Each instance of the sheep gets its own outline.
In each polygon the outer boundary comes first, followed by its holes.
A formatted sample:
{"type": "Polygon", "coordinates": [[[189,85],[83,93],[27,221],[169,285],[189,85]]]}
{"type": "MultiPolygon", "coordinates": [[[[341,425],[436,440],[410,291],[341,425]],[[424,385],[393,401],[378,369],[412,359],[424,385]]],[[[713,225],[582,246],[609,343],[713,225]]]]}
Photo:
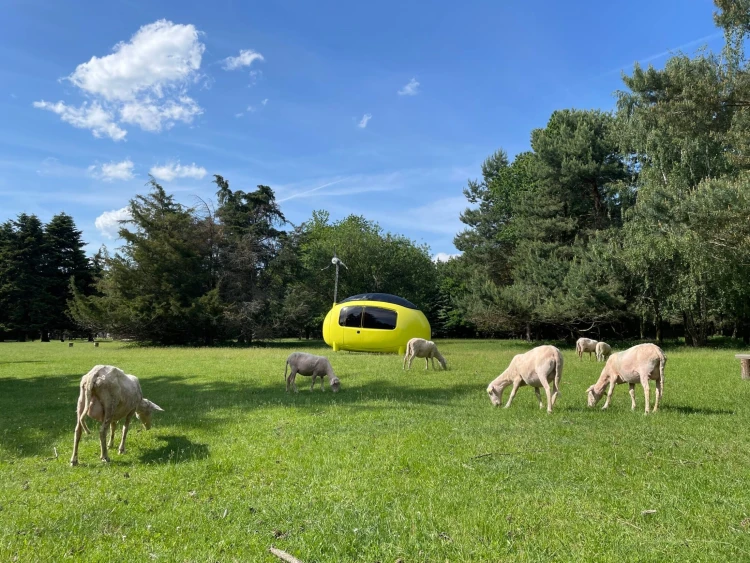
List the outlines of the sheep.
{"type": "Polygon", "coordinates": [[[656,397],[653,412],[657,412],[659,401],[663,397],[664,371],[667,359],[663,351],[656,345],[648,343],[634,346],[625,351],[612,354],[607,361],[597,382],[587,389],[588,407],[594,407],[602,397],[605,387],[609,385],[607,396],[603,409],[607,409],[610,403],[612,394],[616,384],[628,383],[632,406],[630,410],[635,410],[636,406],[635,395],[635,384],[640,382],[644,390],[645,402],[645,414],[649,413],[650,400],[649,391],[649,378],[656,381],[656,397]]]}
{"type": "Polygon", "coordinates": [[[435,343],[421,338],[413,338],[408,341],[406,348],[406,353],[404,357],[402,369],[406,369],[407,359],[410,370],[414,357],[424,358],[426,362],[426,371],[429,367],[429,360],[432,359],[432,365],[435,370],[435,358],[444,369],[447,369],[446,361],[443,356],[439,352],[435,343]]]}
{"type": "Polygon", "coordinates": [[[139,381],[137,377],[125,373],[117,367],[106,365],[96,365],[81,379],[77,410],[77,421],[75,429],[73,454],[69,463],[73,466],[78,465],[78,448],[83,429],[90,434],[85,422],[85,415],[102,422],[99,432],[102,462],[109,462],[107,447],[114,447],[114,437],[117,421],[124,418],[122,437],[118,451],[121,455],[125,453],[125,442],[131,418],[134,414],[143,424],[146,429],[150,429],[152,413],[157,411],[164,412],[162,408],[143,397],[139,381]],[[111,432],[108,446],[106,436],[109,427],[111,432]]]}
{"type": "Polygon", "coordinates": [[[600,342],[602,341],[596,343],[595,351],[596,357],[597,362],[601,361],[605,361],[611,355],[612,351],[611,346],[604,342],[600,342]]]}
{"type": "Polygon", "coordinates": [[[559,387],[563,368],[563,358],[561,352],[555,346],[545,345],[535,348],[525,353],[514,356],[506,370],[488,385],[487,392],[492,404],[497,407],[501,405],[503,392],[505,387],[512,385],[512,390],[505,408],[509,408],[519,387],[526,385],[534,387],[540,409],[544,407],[539,388],[543,386],[547,397],[547,412],[552,414],[552,409],[557,399],[560,395],[559,387]],[[550,387],[550,381],[552,385],[552,391],[550,387]]]}
{"type": "Polygon", "coordinates": [[[311,392],[314,388],[316,378],[320,377],[321,385],[321,391],[324,391],[324,376],[328,376],[330,387],[334,393],[338,392],[340,387],[340,381],[337,377],[329,361],[326,357],[313,355],[308,353],[300,352],[294,352],[288,356],[286,361],[284,377],[286,381],[286,391],[289,392],[290,384],[293,386],[294,392],[298,391],[296,386],[295,379],[298,373],[304,376],[312,376],[311,392]],[[287,367],[291,367],[291,372],[287,378],[287,367]]]}
{"type": "Polygon", "coordinates": [[[591,353],[596,351],[597,342],[598,341],[583,337],[577,340],[576,345],[576,351],[578,356],[581,361],[583,353],[588,352],[591,361],[591,353]]]}

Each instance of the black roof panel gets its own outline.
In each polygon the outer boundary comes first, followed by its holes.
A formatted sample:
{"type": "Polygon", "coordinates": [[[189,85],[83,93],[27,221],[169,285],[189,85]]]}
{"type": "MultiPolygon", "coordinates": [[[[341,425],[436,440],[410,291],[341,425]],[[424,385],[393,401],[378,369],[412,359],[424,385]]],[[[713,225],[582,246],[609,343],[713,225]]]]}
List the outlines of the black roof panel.
{"type": "Polygon", "coordinates": [[[415,305],[409,301],[401,297],[385,293],[364,293],[349,297],[339,302],[339,304],[354,301],[377,301],[389,303],[412,309],[418,309],[415,305]]]}

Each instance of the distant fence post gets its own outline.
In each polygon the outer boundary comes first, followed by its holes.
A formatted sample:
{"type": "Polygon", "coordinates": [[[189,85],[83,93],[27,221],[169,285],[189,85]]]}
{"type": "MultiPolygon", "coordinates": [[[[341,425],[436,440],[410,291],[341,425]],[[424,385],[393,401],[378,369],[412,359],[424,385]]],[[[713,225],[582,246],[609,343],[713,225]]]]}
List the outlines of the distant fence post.
{"type": "Polygon", "coordinates": [[[741,376],[743,380],[750,380],[750,354],[737,354],[735,357],[741,360],[741,376]]]}

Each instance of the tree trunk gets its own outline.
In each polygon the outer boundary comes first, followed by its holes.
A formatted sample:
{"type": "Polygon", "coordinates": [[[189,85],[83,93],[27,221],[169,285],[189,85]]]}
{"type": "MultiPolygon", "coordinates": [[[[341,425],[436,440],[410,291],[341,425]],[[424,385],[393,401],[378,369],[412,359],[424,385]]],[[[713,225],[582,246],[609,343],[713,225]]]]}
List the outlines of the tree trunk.
{"type": "Polygon", "coordinates": [[[532,341],[531,334],[531,326],[529,322],[527,322],[526,325],[526,340],[527,342],[531,342],[532,341]]]}
{"type": "Polygon", "coordinates": [[[639,325],[640,336],[640,340],[644,340],[645,338],[645,320],[644,315],[641,315],[639,325]]]}
{"type": "Polygon", "coordinates": [[[49,333],[46,329],[42,329],[41,334],[41,342],[50,342],[49,333]]]}
{"type": "Polygon", "coordinates": [[[89,333],[88,336],[88,342],[92,342],[94,341],[94,337],[92,333],[89,333]]]}

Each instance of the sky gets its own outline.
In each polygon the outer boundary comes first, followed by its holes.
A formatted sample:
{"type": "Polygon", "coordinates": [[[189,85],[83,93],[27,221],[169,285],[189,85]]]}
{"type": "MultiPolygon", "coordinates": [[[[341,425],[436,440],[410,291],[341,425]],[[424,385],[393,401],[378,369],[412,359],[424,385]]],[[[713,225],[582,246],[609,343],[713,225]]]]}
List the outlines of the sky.
{"type": "Polygon", "coordinates": [[[334,221],[356,213],[379,223],[383,229],[429,245],[432,255],[440,259],[456,253],[452,238],[463,228],[458,215],[468,206],[462,191],[468,180],[479,177],[482,160],[501,147],[511,156],[528,149],[531,130],[544,126],[556,108],[613,109],[622,71],[630,71],[635,61],[660,67],[676,49],[692,55],[702,44],[718,52],[724,42],[712,19],[711,0],[634,0],[624,4],[591,0],[421,2],[385,0],[376,3],[280,0],[275,2],[155,0],[70,1],[0,0],[0,213],[0,222],[28,212],[45,221],[63,211],[73,216],[92,254],[103,244],[116,250],[118,220],[126,217],[126,205],[135,194],[146,192],[149,173],[182,203],[193,206],[199,198],[215,200],[214,173],[224,176],[232,189],[252,190],[259,184],[272,186],[286,218],[295,226],[324,208],[334,221]]]}

